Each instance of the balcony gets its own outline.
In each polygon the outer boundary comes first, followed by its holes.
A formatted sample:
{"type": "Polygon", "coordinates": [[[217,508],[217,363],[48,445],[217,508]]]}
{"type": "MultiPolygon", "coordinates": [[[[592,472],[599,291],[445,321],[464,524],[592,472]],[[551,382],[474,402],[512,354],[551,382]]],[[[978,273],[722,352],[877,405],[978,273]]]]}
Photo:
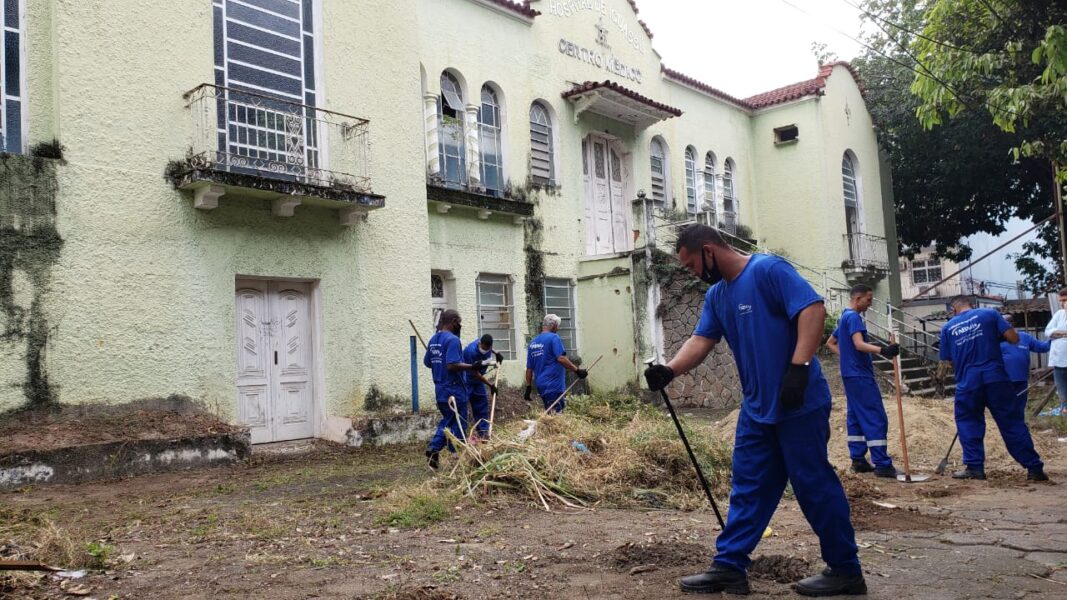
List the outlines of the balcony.
{"type": "Polygon", "coordinates": [[[885,278],[889,271],[889,262],[886,238],[862,233],[852,233],[843,235],[849,251],[849,258],[841,263],[848,282],[852,285],[860,283],[872,285],[885,278]]]}
{"type": "Polygon", "coordinates": [[[291,217],[298,206],[317,206],[337,210],[342,225],[351,225],[364,218],[368,212],[384,206],[385,197],[372,193],[368,167],[369,121],[264,94],[203,83],[183,95],[192,121],[192,143],[185,160],[170,162],[165,175],[177,189],[194,191],[194,208],[207,211],[217,208],[221,195],[270,200],[274,216],[291,217]]]}

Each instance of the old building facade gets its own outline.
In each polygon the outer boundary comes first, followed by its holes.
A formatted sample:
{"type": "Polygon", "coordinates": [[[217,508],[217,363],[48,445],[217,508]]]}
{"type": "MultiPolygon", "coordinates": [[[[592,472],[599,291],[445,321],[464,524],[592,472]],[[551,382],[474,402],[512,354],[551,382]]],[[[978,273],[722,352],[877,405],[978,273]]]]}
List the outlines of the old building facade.
{"type": "Polygon", "coordinates": [[[0,410],[24,405],[32,388],[64,403],[117,403],[178,393],[199,400],[228,419],[251,426],[255,441],[339,436],[348,418],[366,413],[369,397],[408,404],[416,382],[425,400],[430,378],[412,365],[411,319],[427,338],[438,311],[455,306],[464,316],[464,339],[491,332],[506,358],[501,378],[517,384],[523,373],[523,349],[545,311],[562,315],[567,347],[587,361],[604,356],[589,381],[598,390],[637,384],[643,359],[671,348],[662,324],[687,322],[667,312],[671,290],[656,283],[652,244],[665,251],[680,222],[702,221],[786,254],[835,304],[851,282],[869,281],[880,298],[900,300],[896,277],[891,197],[860,83],[847,64],[826,65],[810,80],[741,100],[664,66],[632,0],[541,0],[519,5],[503,0],[202,0],[145,6],[132,0],[70,2],[5,1],[0,128],[7,163],[0,189],[5,236],[51,242],[47,251],[19,255],[4,246],[5,336],[0,343],[0,410]],[[53,139],[63,146],[62,160],[31,157],[47,155],[53,139]]]}

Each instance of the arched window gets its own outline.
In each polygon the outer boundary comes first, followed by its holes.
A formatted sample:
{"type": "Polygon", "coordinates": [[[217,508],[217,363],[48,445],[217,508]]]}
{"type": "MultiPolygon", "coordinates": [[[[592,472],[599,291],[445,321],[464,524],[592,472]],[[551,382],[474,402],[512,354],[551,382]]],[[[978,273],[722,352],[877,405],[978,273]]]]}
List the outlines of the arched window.
{"type": "Polygon", "coordinates": [[[696,181],[696,150],[691,146],[686,148],[684,157],[685,169],[687,210],[689,214],[694,214],[698,212],[696,181]]]}
{"type": "Polygon", "coordinates": [[[501,115],[500,102],[496,91],[486,83],[481,90],[481,103],[479,111],[479,122],[481,165],[481,181],[486,190],[493,195],[499,195],[503,190],[501,115]]]}
{"type": "Polygon", "coordinates": [[[705,156],[704,167],[704,194],[702,210],[708,212],[710,217],[709,221],[713,226],[717,223],[716,218],[717,205],[716,180],[716,158],[713,152],[709,151],[705,156]]]}
{"type": "Polygon", "coordinates": [[[441,178],[447,183],[462,185],[467,184],[465,153],[465,139],[463,127],[464,105],[462,88],[455,76],[446,71],[442,73],[440,81],[441,95],[438,104],[439,156],[441,167],[441,178]]]}
{"type": "Polygon", "coordinates": [[[670,191],[669,168],[667,149],[665,143],[658,137],[653,139],[650,145],[650,157],[652,198],[654,201],[666,203],[670,200],[670,191]]]}
{"type": "Polygon", "coordinates": [[[735,190],[735,165],[732,158],[727,158],[724,164],[723,183],[724,230],[732,234],[736,233],[738,223],[739,203],[735,190]]]}
{"type": "Polygon", "coordinates": [[[555,181],[554,174],[554,159],[553,134],[551,119],[549,113],[541,103],[536,102],[531,105],[530,114],[531,160],[531,178],[535,183],[552,185],[555,181]]]}
{"type": "Polygon", "coordinates": [[[843,194],[846,217],[847,234],[862,233],[860,214],[860,191],[857,177],[856,164],[854,157],[850,151],[845,151],[842,160],[842,166],[843,194]]]}

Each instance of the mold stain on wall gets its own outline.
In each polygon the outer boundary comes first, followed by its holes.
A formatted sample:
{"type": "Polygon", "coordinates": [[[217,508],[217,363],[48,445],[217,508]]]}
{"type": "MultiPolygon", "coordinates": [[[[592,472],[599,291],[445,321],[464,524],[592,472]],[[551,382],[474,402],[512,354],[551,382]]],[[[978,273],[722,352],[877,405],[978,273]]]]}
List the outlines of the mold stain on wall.
{"type": "Polygon", "coordinates": [[[58,262],[63,242],[56,228],[56,197],[58,190],[56,168],[62,159],[62,146],[54,141],[33,147],[29,156],[0,153],[0,311],[3,321],[0,331],[0,346],[5,360],[12,360],[21,354],[24,371],[23,382],[9,385],[21,386],[27,407],[38,408],[54,405],[57,401],[57,389],[49,380],[46,362],[46,351],[51,330],[46,307],[46,298],[50,288],[52,267],[58,262]]]}

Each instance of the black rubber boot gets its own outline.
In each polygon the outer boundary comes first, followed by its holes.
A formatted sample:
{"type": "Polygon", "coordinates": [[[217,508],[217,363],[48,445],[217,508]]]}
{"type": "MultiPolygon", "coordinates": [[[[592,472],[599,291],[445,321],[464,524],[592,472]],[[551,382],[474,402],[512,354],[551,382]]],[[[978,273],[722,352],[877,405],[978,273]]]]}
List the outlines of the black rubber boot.
{"type": "Polygon", "coordinates": [[[1049,481],[1049,477],[1043,470],[1043,468],[1039,467],[1038,468],[1029,470],[1028,472],[1027,479],[1029,481],[1049,481]]]}
{"type": "Polygon", "coordinates": [[[683,593],[710,593],[725,592],[730,594],[747,595],[750,591],[747,575],[743,572],[719,565],[713,564],[709,570],[700,574],[680,578],[680,588],[683,593]]]}
{"type": "Polygon", "coordinates": [[[882,478],[895,478],[902,473],[892,466],[888,467],[879,467],[874,469],[874,476],[882,478]]]}
{"type": "Polygon", "coordinates": [[[828,568],[819,575],[806,578],[796,584],[795,591],[800,595],[817,597],[841,595],[864,595],[868,592],[862,573],[855,575],[838,575],[828,568]]]}
{"type": "Polygon", "coordinates": [[[853,460],[852,463],[851,470],[855,473],[867,473],[875,471],[875,469],[865,458],[860,460],[853,460]]]}
{"type": "Polygon", "coordinates": [[[439,467],[439,452],[427,450],[424,455],[427,457],[427,464],[431,470],[436,471],[439,467]]]}
{"type": "Polygon", "coordinates": [[[975,469],[967,465],[964,470],[953,472],[952,477],[956,479],[964,479],[985,480],[986,476],[983,470],[975,469]]]}

